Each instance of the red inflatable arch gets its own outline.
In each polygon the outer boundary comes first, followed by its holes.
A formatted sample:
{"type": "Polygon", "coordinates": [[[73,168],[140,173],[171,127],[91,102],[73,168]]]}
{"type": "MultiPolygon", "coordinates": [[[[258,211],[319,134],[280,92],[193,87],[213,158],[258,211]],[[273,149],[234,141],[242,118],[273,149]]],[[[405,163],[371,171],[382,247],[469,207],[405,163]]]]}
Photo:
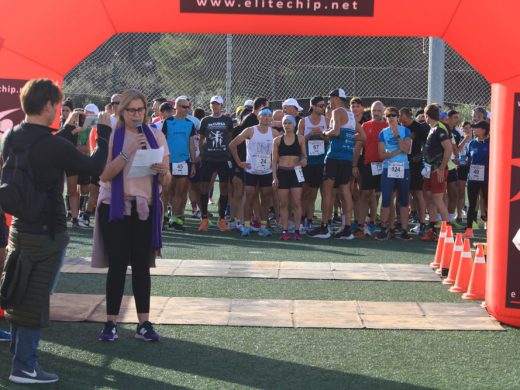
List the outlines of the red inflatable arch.
{"type": "Polygon", "coordinates": [[[486,0],[352,0],[169,0],[154,4],[143,1],[130,2],[125,0],[87,0],[3,1],[1,2],[2,18],[0,25],[0,79],[0,92],[5,94],[9,87],[7,79],[25,80],[37,77],[45,77],[61,82],[65,74],[115,33],[139,32],[241,34],[395,36],[433,36],[443,38],[492,84],[492,105],[490,199],[488,230],[488,270],[486,292],[486,301],[489,312],[501,322],[520,327],[520,252],[512,241],[520,227],[520,93],[520,49],[518,41],[520,34],[520,0],[486,0]]]}

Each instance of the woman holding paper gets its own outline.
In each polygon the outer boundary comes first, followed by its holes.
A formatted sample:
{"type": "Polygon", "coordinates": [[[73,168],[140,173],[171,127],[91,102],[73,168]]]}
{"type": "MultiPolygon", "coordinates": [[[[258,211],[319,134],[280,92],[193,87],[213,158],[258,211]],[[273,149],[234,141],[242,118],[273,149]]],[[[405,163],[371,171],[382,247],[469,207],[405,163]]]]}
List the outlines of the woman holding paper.
{"type": "Polygon", "coordinates": [[[127,268],[130,263],[132,270],[132,286],[139,323],[134,337],[147,341],[158,341],[159,337],[149,320],[151,283],[150,266],[155,266],[155,254],[162,248],[161,227],[163,214],[160,196],[162,186],[167,185],[171,177],[168,168],[169,152],[165,137],[161,132],[147,125],[147,100],[143,94],[135,90],[127,90],[121,95],[117,125],[110,139],[107,164],[100,178],[100,192],[96,219],[92,267],[108,267],[106,290],[107,322],[98,337],[99,341],[114,341],[117,337],[117,321],[123,295],[127,268]],[[162,162],[151,166],[153,174],[137,177],[128,177],[137,151],[142,149],[164,149],[162,162]]]}
{"type": "Polygon", "coordinates": [[[296,124],[296,120],[294,116],[290,115],[284,115],[282,122],[284,130],[284,135],[278,136],[273,140],[272,161],[273,187],[278,188],[279,206],[283,231],[280,239],[286,241],[290,239],[288,228],[289,206],[289,192],[291,196],[291,204],[294,209],[294,219],[295,225],[294,240],[302,240],[299,228],[302,213],[301,206],[302,188],[305,181],[302,168],[307,165],[307,160],[305,140],[304,136],[295,134],[296,124]]]}

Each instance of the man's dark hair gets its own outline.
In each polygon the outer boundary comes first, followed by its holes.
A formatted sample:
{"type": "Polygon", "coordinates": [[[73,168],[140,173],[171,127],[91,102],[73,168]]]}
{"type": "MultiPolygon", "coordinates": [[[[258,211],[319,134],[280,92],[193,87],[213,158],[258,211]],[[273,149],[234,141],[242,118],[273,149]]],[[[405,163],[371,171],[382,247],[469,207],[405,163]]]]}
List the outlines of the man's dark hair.
{"type": "Polygon", "coordinates": [[[436,104],[429,104],[425,109],[425,114],[431,119],[436,121],[440,121],[440,109],[438,105],[436,104]]]}
{"type": "Polygon", "coordinates": [[[206,115],[205,110],[199,107],[194,110],[193,115],[194,117],[200,120],[204,118],[206,115]]]}
{"type": "Polygon", "coordinates": [[[424,114],[424,109],[418,109],[416,113],[415,112],[415,116],[422,115],[420,114],[424,114]]]}
{"type": "Polygon", "coordinates": [[[487,117],[487,110],[485,108],[481,107],[477,107],[472,111],[479,113],[485,118],[487,117]]]}
{"type": "Polygon", "coordinates": [[[399,110],[395,107],[389,106],[391,107],[386,107],[384,112],[385,114],[386,115],[390,113],[392,113],[398,115],[399,115],[399,110]]]}
{"type": "Polygon", "coordinates": [[[173,107],[172,107],[171,103],[166,101],[160,104],[159,111],[162,112],[173,111],[173,107]]]}
{"type": "Polygon", "coordinates": [[[360,97],[352,97],[350,101],[350,105],[354,104],[358,104],[362,106],[363,106],[363,103],[360,97]]]}
{"type": "Polygon", "coordinates": [[[63,94],[59,87],[50,80],[48,79],[34,79],[27,82],[22,89],[20,93],[20,100],[23,111],[28,115],[37,115],[41,114],[45,105],[50,101],[53,105],[61,102],[63,98],[63,94]]]}
{"type": "Polygon", "coordinates": [[[162,97],[158,98],[157,98],[153,100],[153,102],[157,102],[161,104],[167,102],[168,100],[166,98],[162,97]]]}
{"type": "Polygon", "coordinates": [[[256,98],[254,101],[254,110],[256,110],[260,109],[260,107],[268,105],[267,104],[269,99],[261,97],[260,98],[256,98]]]}
{"type": "Polygon", "coordinates": [[[413,118],[412,112],[410,108],[404,107],[402,107],[399,111],[399,115],[403,115],[409,118],[413,118]]]}
{"type": "Polygon", "coordinates": [[[458,111],[454,110],[450,110],[449,112],[448,110],[447,116],[450,118],[455,115],[458,115],[459,113],[458,111]]]}

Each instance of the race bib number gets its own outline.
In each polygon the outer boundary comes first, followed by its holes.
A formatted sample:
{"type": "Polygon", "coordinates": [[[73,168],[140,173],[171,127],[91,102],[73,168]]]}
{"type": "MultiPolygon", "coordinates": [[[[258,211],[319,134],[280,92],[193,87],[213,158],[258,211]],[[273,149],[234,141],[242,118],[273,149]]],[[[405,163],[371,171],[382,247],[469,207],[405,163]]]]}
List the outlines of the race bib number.
{"type": "Polygon", "coordinates": [[[469,171],[468,180],[473,181],[478,181],[483,182],[485,178],[485,166],[483,165],[474,165],[472,164],[469,171]]]}
{"type": "Polygon", "coordinates": [[[422,176],[425,178],[429,179],[431,175],[431,165],[426,163],[425,162],[424,167],[421,172],[422,176]]]}
{"type": "Polygon", "coordinates": [[[305,182],[305,180],[302,168],[301,166],[297,166],[295,167],[295,171],[297,178],[298,182],[301,183],[305,182]]]}
{"type": "Polygon", "coordinates": [[[319,156],[325,154],[325,144],[323,140],[309,140],[308,143],[309,151],[309,155],[312,156],[319,156]]]}
{"type": "Polygon", "coordinates": [[[371,168],[372,176],[375,176],[382,175],[383,171],[383,163],[381,162],[372,162],[371,164],[371,168]]]}
{"type": "Polygon", "coordinates": [[[258,155],[254,157],[253,162],[253,169],[256,171],[263,171],[265,172],[270,170],[271,168],[271,156],[269,155],[258,155]]]}
{"type": "Polygon", "coordinates": [[[388,178],[404,179],[404,163],[400,162],[389,162],[388,165],[388,178]]]}
{"type": "Polygon", "coordinates": [[[187,162],[180,162],[178,163],[172,163],[172,175],[175,176],[188,176],[188,166],[187,162]]]}

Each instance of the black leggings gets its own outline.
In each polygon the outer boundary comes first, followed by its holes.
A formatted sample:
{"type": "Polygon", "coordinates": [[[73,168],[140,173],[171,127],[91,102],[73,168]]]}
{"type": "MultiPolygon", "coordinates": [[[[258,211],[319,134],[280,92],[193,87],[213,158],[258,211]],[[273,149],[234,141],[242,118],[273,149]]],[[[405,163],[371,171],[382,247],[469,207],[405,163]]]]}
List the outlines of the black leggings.
{"type": "Polygon", "coordinates": [[[131,216],[126,216],[121,220],[109,222],[109,205],[101,204],[98,211],[101,231],[105,247],[109,260],[109,268],[107,276],[106,289],[107,315],[119,315],[121,303],[124,292],[125,281],[128,264],[132,266],[132,287],[137,313],[149,313],[151,288],[150,267],[149,261],[151,251],[152,235],[151,212],[147,221],[139,220],[134,204],[131,216]]]}
{"type": "MultiPolygon", "coordinates": [[[[488,182],[468,181],[467,186],[467,190],[469,202],[469,207],[467,215],[467,227],[472,228],[473,223],[476,219],[477,215],[477,202],[478,196],[481,190],[483,195],[486,206],[488,202],[488,182]]],[[[487,211],[485,210],[481,210],[481,213],[487,211]]]]}

